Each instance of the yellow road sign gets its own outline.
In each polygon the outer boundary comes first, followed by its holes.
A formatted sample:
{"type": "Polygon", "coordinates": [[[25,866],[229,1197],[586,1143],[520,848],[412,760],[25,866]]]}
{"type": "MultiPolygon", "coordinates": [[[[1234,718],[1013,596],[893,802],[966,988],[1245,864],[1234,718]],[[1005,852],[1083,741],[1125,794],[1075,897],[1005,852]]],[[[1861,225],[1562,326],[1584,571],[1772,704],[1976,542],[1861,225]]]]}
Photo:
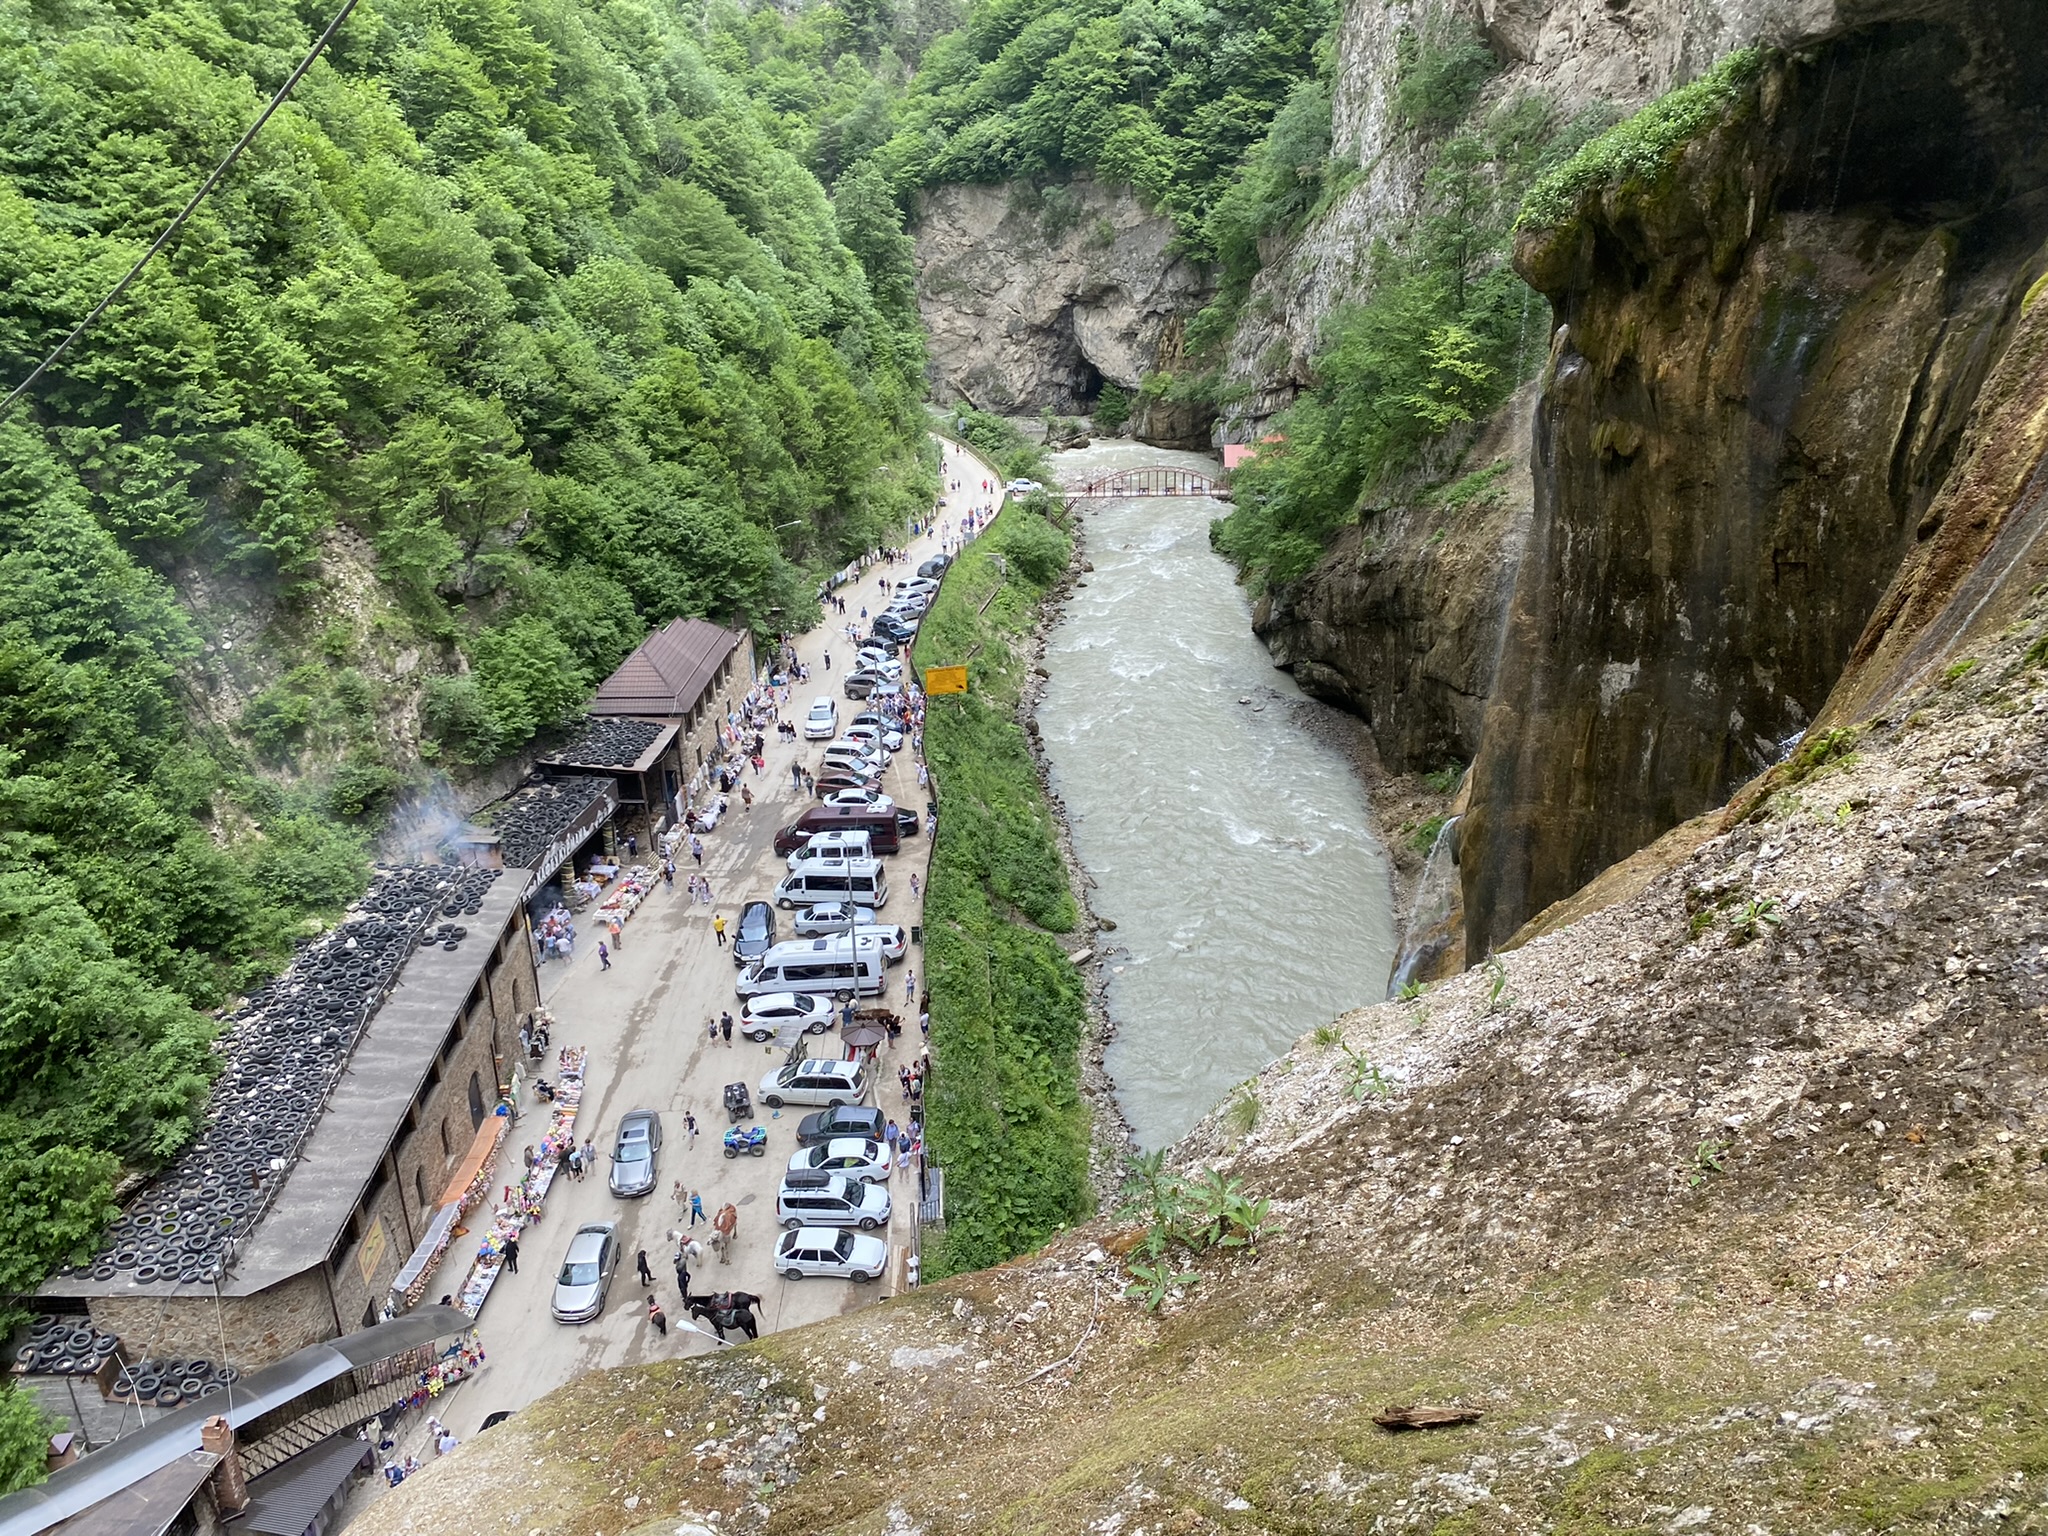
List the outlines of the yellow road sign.
{"type": "Polygon", "coordinates": [[[963,694],[968,691],[968,668],[964,665],[927,667],[924,674],[926,695],[963,694]]]}

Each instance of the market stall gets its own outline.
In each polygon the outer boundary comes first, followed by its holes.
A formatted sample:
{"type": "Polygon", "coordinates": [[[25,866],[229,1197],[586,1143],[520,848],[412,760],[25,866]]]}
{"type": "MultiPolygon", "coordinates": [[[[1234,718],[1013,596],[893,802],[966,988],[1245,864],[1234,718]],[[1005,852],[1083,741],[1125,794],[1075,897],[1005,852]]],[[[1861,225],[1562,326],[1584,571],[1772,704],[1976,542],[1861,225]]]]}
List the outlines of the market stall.
{"type": "Polygon", "coordinates": [[[559,1057],[559,1081],[553,1089],[551,1125],[536,1146],[534,1160],[517,1181],[503,1186],[503,1195],[493,1212],[489,1227],[479,1245],[471,1269],[455,1294],[455,1304],[475,1316],[480,1310],[503,1269],[504,1244],[540,1219],[544,1199],[562,1159],[576,1145],[575,1124],[582,1095],[586,1052],[582,1047],[563,1047],[559,1057]]]}

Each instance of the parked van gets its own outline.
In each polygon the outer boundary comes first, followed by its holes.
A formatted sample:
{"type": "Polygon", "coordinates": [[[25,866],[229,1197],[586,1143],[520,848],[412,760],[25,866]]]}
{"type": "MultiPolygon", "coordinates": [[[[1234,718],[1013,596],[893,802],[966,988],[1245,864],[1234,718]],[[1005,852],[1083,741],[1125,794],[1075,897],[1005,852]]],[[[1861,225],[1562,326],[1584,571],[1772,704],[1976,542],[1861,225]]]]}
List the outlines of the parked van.
{"type": "Polygon", "coordinates": [[[884,867],[877,859],[846,860],[832,864],[808,863],[788,875],[777,886],[773,898],[778,906],[786,910],[828,902],[843,902],[878,909],[886,904],[888,892],[884,867]]]}
{"type": "Polygon", "coordinates": [[[858,831],[868,834],[873,855],[892,855],[900,850],[900,831],[894,809],[879,811],[867,806],[822,805],[813,808],[777,833],[774,844],[776,854],[785,857],[803,847],[817,834],[858,831]]]}
{"type": "Polygon", "coordinates": [[[879,995],[886,985],[887,960],[879,941],[840,935],[778,944],[757,963],[741,971],[736,978],[736,992],[741,998],[776,991],[831,995],[844,992],[865,996],[879,995]]]}
{"type": "Polygon", "coordinates": [[[788,867],[791,871],[823,861],[873,860],[874,854],[866,831],[842,830],[813,834],[803,847],[788,855],[788,867]]]}

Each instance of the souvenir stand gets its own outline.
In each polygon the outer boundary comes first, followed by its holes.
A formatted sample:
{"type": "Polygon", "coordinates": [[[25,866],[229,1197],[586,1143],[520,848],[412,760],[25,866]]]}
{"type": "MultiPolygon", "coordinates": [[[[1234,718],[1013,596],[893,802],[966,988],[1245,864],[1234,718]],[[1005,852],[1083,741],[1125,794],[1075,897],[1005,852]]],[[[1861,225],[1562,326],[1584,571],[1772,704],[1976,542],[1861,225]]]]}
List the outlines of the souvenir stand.
{"type": "Polygon", "coordinates": [[[472,1268],[455,1295],[455,1304],[475,1317],[503,1269],[503,1245],[539,1220],[544,1199],[562,1159],[576,1143],[575,1124],[582,1094],[586,1051],[581,1047],[563,1047],[559,1059],[559,1077],[549,1129],[538,1144],[533,1164],[517,1182],[503,1186],[503,1197],[493,1212],[490,1227],[479,1246],[472,1268]]]}

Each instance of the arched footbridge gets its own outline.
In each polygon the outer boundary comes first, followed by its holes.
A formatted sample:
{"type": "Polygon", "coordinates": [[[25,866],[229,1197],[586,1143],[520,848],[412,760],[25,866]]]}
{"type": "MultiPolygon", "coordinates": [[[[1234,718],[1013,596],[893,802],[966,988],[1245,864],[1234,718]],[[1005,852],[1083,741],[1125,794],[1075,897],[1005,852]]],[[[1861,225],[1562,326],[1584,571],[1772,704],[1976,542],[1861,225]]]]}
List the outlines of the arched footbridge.
{"type": "Polygon", "coordinates": [[[1228,501],[1232,495],[1228,486],[1220,477],[1192,469],[1165,465],[1154,465],[1117,470],[1079,484],[1063,486],[1060,493],[1067,498],[1117,499],[1155,497],[1204,497],[1228,501]]]}

